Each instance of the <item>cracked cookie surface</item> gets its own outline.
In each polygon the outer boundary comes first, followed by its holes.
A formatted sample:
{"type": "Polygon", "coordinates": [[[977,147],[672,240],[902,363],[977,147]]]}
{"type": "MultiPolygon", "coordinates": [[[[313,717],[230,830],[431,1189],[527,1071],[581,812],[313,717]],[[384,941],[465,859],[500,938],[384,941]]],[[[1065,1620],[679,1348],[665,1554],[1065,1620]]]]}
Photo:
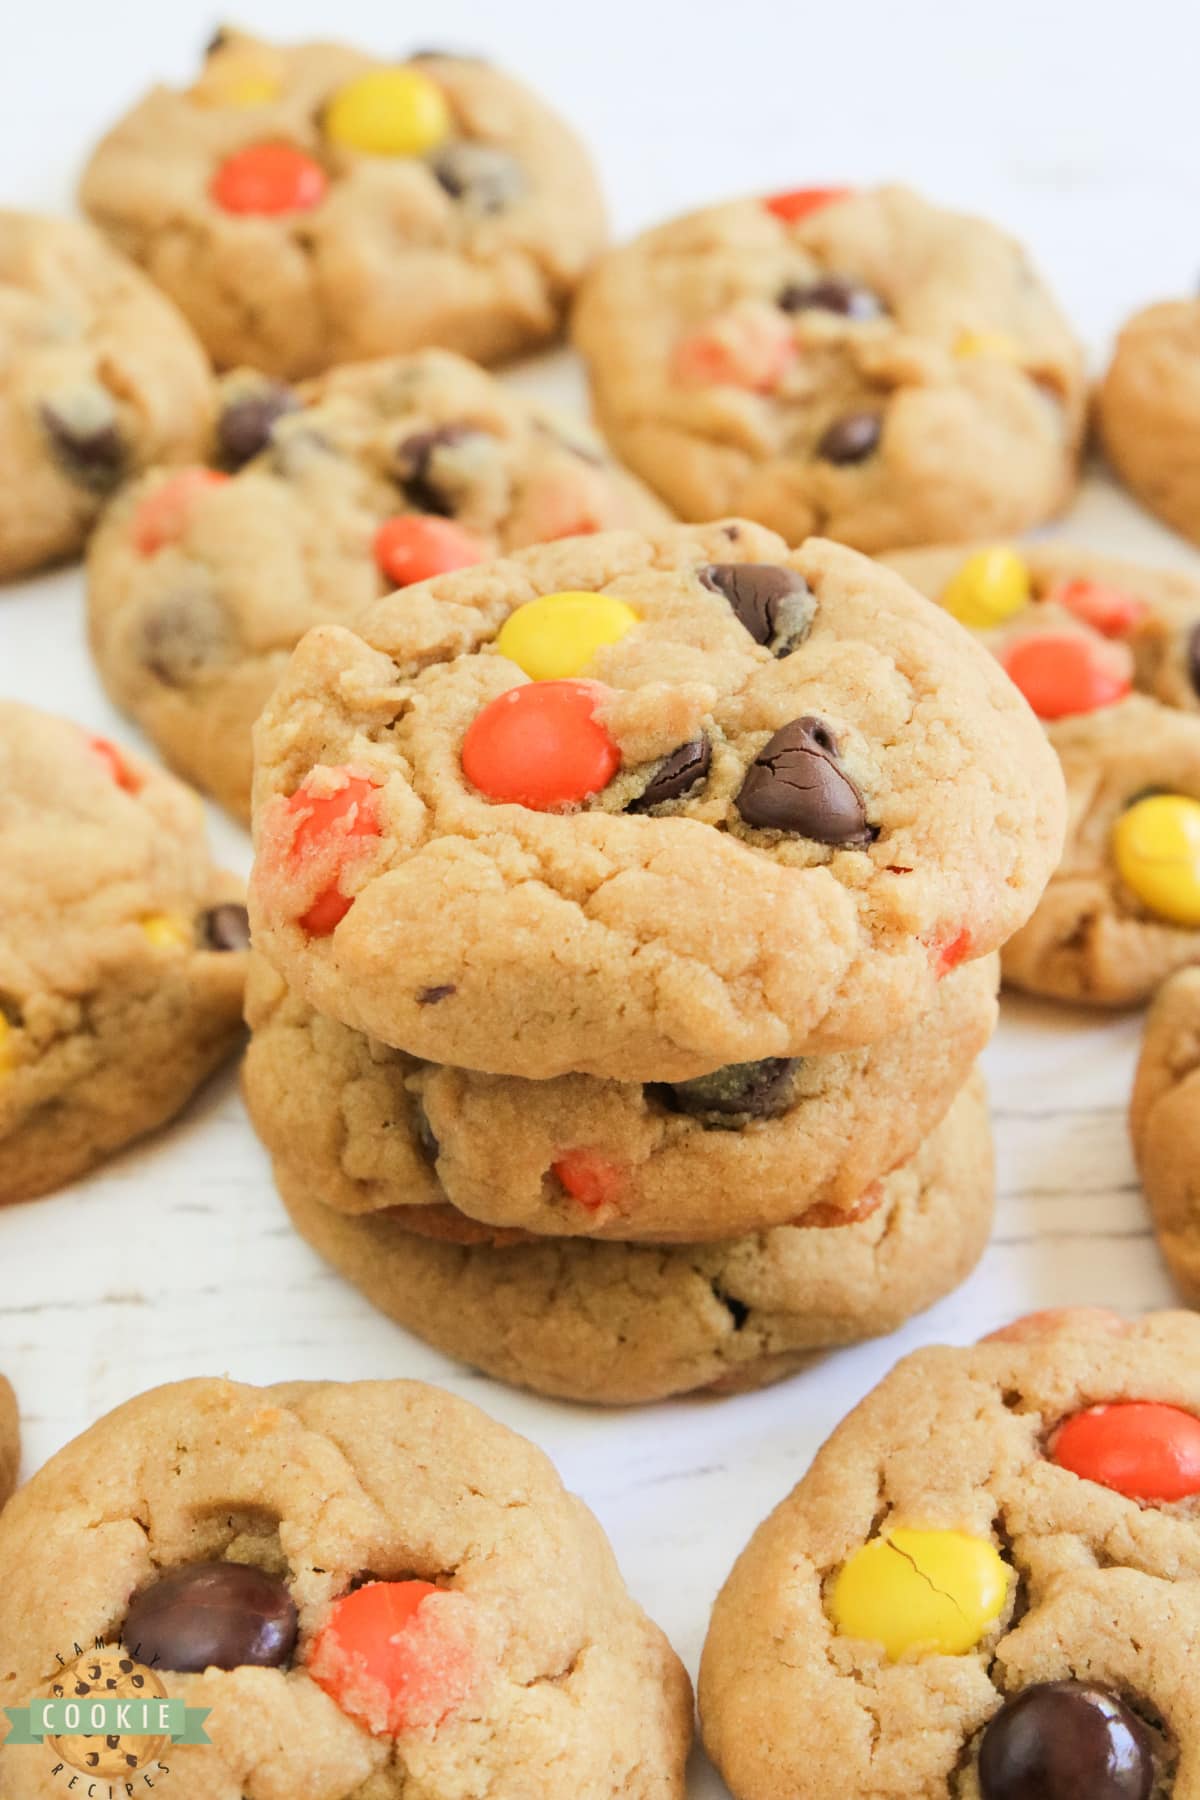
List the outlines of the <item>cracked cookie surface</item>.
{"type": "Polygon", "coordinates": [[[1059,510],[1074,487],[1086,391],[1081,352],[1056,305],[1016,243],[986,221],[946,211],[901,187],[740,199],[672,221],[607,254],[586,282],[572,322],[576,341],[589,364],[597,415],[619,454],[685,518],[706,519],[737,511],[759,520],[793,542],[816,532],[867,550],[1022,529],[1059,510]]]}
{"type": "Polygon", "coordinates": [[[995,1017],[995,966],[989,958],[948,975],[930,1014],[906,1030],[857,1052],[739,1066],[676,1088],[568,1076],[538,1083],[419,1062],[317,1014],[258,957],[248,983],[247,1016],[253,1033],[243,1070],[243,1089],[255,1126],[271,1153],[306,1167],[323,1204],[352,1216],[451,1205],[461,1216],[498,1230],[658,1243],[716,1241],[782,1224],[838,1224],[855,1218],[869,1188],[912,1155],[944,1115],[990,1035],[995,1017]]]}
{"type": "Polygon", "coordinates": [[[1200,967],[1178,973],[1161,988],[1147,1016],[1131,1104],[1130,1125],[1133,1144],[1159,1245],[1179,1286],[1192,1304],[1200,1304],[1200,967]]]}
{"type": "Polygon", "coordinates": [[[985,651],[898,578],[850,551],[815,539],[793,552],[758,526],[730,524],[574,539],[407,589],[358,615],[355,631],[325,626],[306,635],[256,728],[256,863],[250,891],[256,944],[316,1009],[428,1060],[539,1079],[574,1071],[627,1080],[683,1081],[728,1063],[854,1047],[901,1028],[932,1005],[939,980],[958,962],[987,954],[1027,918],[1062,846],[1062,775],[1029,709],[985,651]],[[585,658],[579,679],[528,680],[512,637],[550,597],[567,599],[618,633],[585,658]]]}
{"type": "Polygon", "coordinates": [[[707,1746],[738,1800],[780,1800],[796,1794],[899,1800],[992,1800],[1065,1788],[1010,1785],[1015,1752],[1001,1704],[1035,1696],[1051,1726],[1031,1746],[1050,1758],[1084,1686],[1099,1690],[1125,1724],[1129,1764],[1075,1765],[1080,1793],[1178,1798],[1196,1793],[1194,1658],[1200,1646],[1200,1549],[1193,1494],[1200,1483],[1200,1320],[1185,1313],[1156,1313],[1136,1322],[1085,1310],[1033,1317],[970,1349],[932,1348],[907,1357],[834,1432],[797,1488],[756,1532],[718,1597],[702,1662],[699,1707],[707,1746]],[[865,1593],[853,1581],[866,1550],[874,1573],[865,1593]],[[888,1649],[861,1621],[898,1635],[888,1649]],[[1100,1788],[1123,1769],[1137,1781],[1100,1788]]]}
{"type": "Polygon", "coordinates": [[[977,1263],[989,1235],[994,1200],[991,1141],[983,1083],[975,1076],[911,1160],[875,1184],[870,1212],[857,1222],[834,1227],[784,1227],[749,1237],[696,1246],[562,1240],[479,1242],[480,1229],[445,1207],[420,1220],[409,1207],[357,1216],[338,1211],[336,1190],[329,1204],[307,1158],[275,1154],[274,1176],[293,1223],[305,1239],[388,1316],[447,1354],[504,1381],[557,1397],[601,1404],[640,1403],[701,1390],[719,1394],[757,1388],[792,1373],[819,1351],[889,1332],[952,1290],[977,1263]]]}
{"type": "Polygon", "coordinates": [[[221,31],[192,88],[155,87],[104,137],[83,174],[83,209],[180,305],[219,366],[248,365],[294,379],[336,364],[436,344],[489,363],[536,347],[557,335],[566,303],[606,234],[603,205],[589,159],[574,134],[539,98],[482,60],[434,53],[391,66],[339,44],[272,45],[241,32],[221,31]]]}
{"type": "Polygon", "coordinates": [[[6,474],[0,489],[0,578],[13,577],[79,551],[106,497],[119,483],[154,463],[184,461],[201,449],[210,428],[214,392],[207,360],[184,320],[136,268],[114,252],[97,232],[77,221],[0,209],[0,463],[6,474]]]}
{"type": "Polygon", "coordinates": [[[0,1375],[0,1509],[4,1506],[15,1486],[20,1456],[19,1417],[15,1395],[10,1384],[4,1377],[0,1375]]]}
{"type": "Polygon", "coordinates": [[[0,706],[0,1203],[29,1198],[60,1185],[170,1118],[239,1042],[248,939],[241,883],[212,866],[198,797],[159,769],[70,723],[11,701],[0,706]]]}
{"type": "Polygon", "coordinates": [[[1200,960],[1200,582],[1186,574],[1086,552],[1064,543],[906,551],[883,559],[920,590],[970,620],[1043,717],[1049,739],[1060,756],[1067,785],[1068,821],[1064,856],[1030,921],[1017,931],[1001,954],[1006,981],[1036,994],[1099,1005],[1131,1005],[1145,1001],[1172,972],[1200,960]],[[1149,796],[1160,796],[1159,811],[1139,827],[1149,796]],[[1154,866],[1173,865],[1175,875],[1163,887],[1154,866]]]}
{"type": "MultiPolygon", "coordinates": [[[[207,1708],[211,1748],[171,1745],[161,1786],[197,1800],[272,1800],[301,1793],[309,1800],[470,1800],[504,1791],[549,1800],[568,1792],[592,1800],[682,1800],[691,1722],[690,1683],[664,1637],[628,1595],[602,1530],[534,1446],[456,1397],[413,1382],[302,1383],[262,1389],[197,1379],[149,1392],[119,1408],[52,1459],[7,1509],[0,1524],[0,1659],[6,1697],[21,1705],[49,1689],[72,1643],[140,1646],[171,1696],[207,1708]],[[391,1661],[372,1662],[371,1608],[416,1598],[415,1617],[384,1626],[391,1661]],[[366,1719],[381,1686],[393,1703],[403,1689],[402,1717],[366,1719]],[[211,1605],[188,1604],[198,1579],[211,1605]],[[207,1645],[208,1662],[191,1654],[198,1637],[207,1645]]],[[[47,1800],[62,1789],[49,1748],[0,1746],[0,1780],[13,1800],[47,1800]]]]}
{"type": "Polygon", "coordinates": [[[1119,476],[1146,506],[1191,540],[1200,542],[1200,300],[1159,302],[1135,315],[1121,330],[1112,360],[1096,395],[1096,415],[1104,450],[1119,476]]]}
{"type": "Polygon", "coordinates": [[[161,475],[148,477],[110,508],[89,549],[89,619],[92,650],[110,694],[149,734],[174,766],[242,818],[249,816],[252,769],[251,729],[299,638],[313,625],[344,621],[406,579],[488,558],[549,539],[623,526],[649,528],[666,523],[665,509],[609,458],[588,431],[514,395],[466,360],[445,352],[428,351],[340,369],[295,389],[242,371],[223,380],[210,463],[234,478],[195,488],[170,534],[158,533],[147,552],[143,522],[167,484],[161,475]]]}

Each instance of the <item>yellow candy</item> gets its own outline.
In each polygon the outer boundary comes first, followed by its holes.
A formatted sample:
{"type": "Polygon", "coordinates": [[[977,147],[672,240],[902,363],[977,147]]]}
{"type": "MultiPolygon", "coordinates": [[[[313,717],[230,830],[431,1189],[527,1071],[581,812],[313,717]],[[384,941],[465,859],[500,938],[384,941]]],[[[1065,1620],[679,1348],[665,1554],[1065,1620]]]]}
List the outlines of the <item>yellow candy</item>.
{"type": "Polygon", "coordinates": [[[498,635],[497,648],[534,680],[568,679],[582,674],[599,650],[622,639],[638,622],[638,616],[621,600],[604,594],[566,591],[529,602],[514,610],[498,635]]]}
{"type": "Polygon", "coordinates": [[[417,69],[396,67],[372,70],[343,87],[326,107],[324,133],[331,141],[353,150],[383,156],[422,156],[442,142],[452,130],[452,115],[442,88],[417,69]]]}
{"type": "Polygon", "coordinates": [[[1153,914],[1182,926],[1200,929],[1200,801],[1177,795],[1156,793],[1137,802],[1121,815],[1113,829],[1112,848],[1122,881],[1153,914]]]}
{"type": "Polygon", "coordinates": [[[841,1635],[879,1642],[893,1662],[910,1652],[961,1655],[974,1648],[1000,1614],[1006,1601],[1010,1571],[995,1548],[985,1540],[956,1531],[898,1529],[865,1545],[844,1564],[835,1581],[829,1605],[833,1620],[841,1635]]]}
{"type": "Polygon", "coordinates": [[[1001,625],[1030,603],[1032,592],[1029,570],[1023,560],[1011,549],[999,546],[977,551],[966,559],[944,589],[941,598],[942,605],[961,623],[975,629],[989,629],[1001,625]]]}
{"type": "Polygon", "coordinates": [[[193,946],[194,933],[190,925],[170,915],[159,914],[146,916],[140,921],[142,930],[149,941],[155,948],[174,949],[193,946]]]}
{"type": "Polygon", "coordinates": [[[960,334],[955,344],[955,355],[960,358],[995,357],[1015,362],[1022,362],[1024,355],[1022,346],[1008,334],[998,331],[982,330],[978,331],[965,331],[960,334]]]}

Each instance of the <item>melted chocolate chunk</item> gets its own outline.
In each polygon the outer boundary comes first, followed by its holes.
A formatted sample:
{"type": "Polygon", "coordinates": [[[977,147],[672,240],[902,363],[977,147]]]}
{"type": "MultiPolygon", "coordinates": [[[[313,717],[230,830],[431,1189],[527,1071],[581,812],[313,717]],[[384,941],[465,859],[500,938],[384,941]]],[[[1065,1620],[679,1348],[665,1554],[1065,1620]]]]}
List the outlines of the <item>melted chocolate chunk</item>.
{"type": "Polygon", "coordinates": [[[206,948],[219,952],[244,952],[250,948],[250,929],[247,907],[236,903],[223,903],[206,911],[201,917],[201,940],[206,948]]]}
{"type": "Polygon", "coordinates": [[[1015,1695],[994,1715],[984,1731],[979,1750],[979,1784],[983,1800],[1148,1800],[1156,1780],[1150,1731],[1115,1692],[1099,1686],[1066,1680],[1035,1685],[1015,1695]]]}
{"type": "Polygon", "coordinates": [[[461,482],[450,482],[444,471],[439,479],[438,464],[445,452],[452,452],[473,439],[481,439],[487,435],[466,424],[449,424],[414,433],[399,442],[392,456],[394,476],[403,487],[408,504],[416,511],[447,517],[454,515],[461,482]]]}
{"type": "Polygon", "coordinates": [[[776,732],[749,768],[735,802],[741,818],[752,827],[790,833],[838,847],[861,847],[873,841],[877,833],[867,824],[864,797],[839,764],[837,743],[827,724],[813,716],[793,720],[776,732]]]}
{"type": "Polygon", "coordinates": [[[283,383],[265,383],[233,395],[222,408],[217,425],[217,438],[221,462],[226,468],[238,469],[268,447],[274,425],[282,417],[299,409],[300,403],[293,390],[283,383]]]}
{"type": "Polygon", "coordinates": [[[254,1567],[238,1563],[208,1562],[179,1568],[159,1578],[132,1600],[122,1632],[122,1644],[139,1661],[170,1672],[201,1672],[211,1667],[227,1670],[245,1666],[280,1667],[289,1662],[296,1643],[298,1623],[296,1608],[285,1583],[254,1567]]]}
{"type": "Polygon", "coordinates": [[[40,418],[55,457],[63,471],[76,483],[97,492],[106,492],[116,485],[126,468],[127,452],[120,431],[116,405],[108,391],[98,384],[87,383],[57,391],[41,404],[40,418]]]}
{"type": "Polygon", "coordinates": [[[653,1084],[650,1091],[671,1110],[698,1117],[718,1126],[735,1126],[750,1119],[766,1119],[778,1117],[789,1109],[793,1100],[795,1074],[801,1064],[797,1058],[769,1058],[759,1061],[727,1065],[707,1075],[687,1081],[665,1084],[653,1084]]]}
{"type": "Polygon", "coordinates": [[[707,737],[700,737],[681,746],[663,759],[641,793],[627,803],[625,812],[637,814],[648,812],[654,807],[680,798],[690,792],[706,778],[711,764],[712,754],[711,744],[707,737]]]}
{"type": "Polygon", "coordinates": [[[1187,668],[1192,687],[1197,696],[1200,697],[1200,623],[1196,624],[1189,635],[1186,656],[1187,668]]]}
{"type": "Polygon", "coordinates": [[[457,990],[455,984],[444,984],[425,988],[417,993],[417,1003],[422,1006],[435,1005],[455,994],[457,990]]]}
{"type": "Polygon", "coordinates": [[[440,1153],[440,1144],[431,1126],[426,1112],[420,1100],[415,1097],[412,1102],[414,1126],[418,1144],[425,1158],[431,1166],[436,1164],[440,1153]]]}
{"type": "Polygon", "coordinates": [[[873,319],[882,316],[887,311],[878,295],[864,285],[839,277],[827,277],[808,284],[789,283],[778,293],[777,304],[781,310],[790,313],[808,310],[826,311],[857,320],[873,319]]]}
{"type": "Polygon", "coordinates": [[[882,434],[882,419],[877,413],[859,412],[846,415],[834,421],[824,432],[818,442],[816,452],[820,459],[839,466],[856,464],[866,460],[876,451],[882,434]]]}
{"type": "Polygon", "coordinates": [[[229,616],[207,586],[185,587],[156,601],[139,619],[137,640],[139,657],[144,666],[164,685],[174,688],[186,687],[204,670],[227,658],[233,642],[229,616]]]}
{"type": "Polygon", "coordinates": [[[526,177],[519,163],[507,153],[489,146],[468,141],[459,141],[447,145],[433,153],[429,160],[429,166],[436,180],[451,198],[481,214],[493,214],[504,210],[520,198],[527,188],[526,177]]]}
{"type": "Polygon", "coordinates": [[[761,563],[708,564],[697,572],[703,585],[726,599],[739,621],[755,641],[771,650],[778,658],[790,654],[806,639],[815,616],[818,601],[804,579],[795,571],[781,565],[761,563]]]}

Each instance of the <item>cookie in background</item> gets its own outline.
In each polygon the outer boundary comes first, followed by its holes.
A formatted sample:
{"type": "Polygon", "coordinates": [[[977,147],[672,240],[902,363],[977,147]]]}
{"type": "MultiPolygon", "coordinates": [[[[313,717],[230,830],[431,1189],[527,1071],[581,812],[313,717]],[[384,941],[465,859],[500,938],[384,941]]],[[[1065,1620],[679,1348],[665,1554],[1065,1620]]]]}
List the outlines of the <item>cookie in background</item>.
{"type": "Polygon", "coordinates": [[[1200,1305],[1200,967],[1180,972],[1161,988],[1147,1016],[1130,1111],[1131,1138],[1159,1246],[1184,1297],[1193,1305],[1200,1305]]]}
{"type": "Polygon", "coordinates": [[[1121,330],[1109,366],[1096,393],[1095,414],[1103,449],[1116,472],[1142,503],[1191,541],[1200,543],[1200,300],[1192,299],[1156,303],[1133,316],[1121,330]]]}

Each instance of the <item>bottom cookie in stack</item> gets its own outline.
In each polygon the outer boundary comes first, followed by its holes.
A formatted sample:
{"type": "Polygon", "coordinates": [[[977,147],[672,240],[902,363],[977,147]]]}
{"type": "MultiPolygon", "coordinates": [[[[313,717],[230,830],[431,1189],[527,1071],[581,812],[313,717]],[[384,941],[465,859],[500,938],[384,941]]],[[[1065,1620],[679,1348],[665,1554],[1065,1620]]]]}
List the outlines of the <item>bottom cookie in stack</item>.
{"type": "Polygon", "coordinates": [[[326,1163],[295,1127],[305,1094],[279,1077],[266,1030],[256,1037],[244,1072],[247,1102],[257,1130],[273,1156],[275,1178],[293,1223],[307,1241],[388,1316],[447,1353],[506,1381],[557,1397],[607,1404],[646,1402],[697,1390],[726,1393],[762,1386],[797,1369],[816,1351],[887,1333],[952,1290],[978,1261],[989,1235],[994,1185],[991,1139],[983,1081],[974,1074],[911,1157],[868,1187],[837,1224],[786,1226],[700,1245],[598,1241],[585,1237],[540,1236],[482,1223],[443,1201],[421,1135],[421,1115],[401,1100],[387,1111],[388,1160],[393,1170],[407,1162],[422,1200],[415,1205],[402,1180],[380,1181],[378,1084],[380,1069],[402,1090],[407,1069],[348,1030],[322,1019],[305,1063],[313,1117],[332,1112],[329,1128],[341,1134],[342,1160],[326,1163]],[[345,1151],[357,1141],[359,1181],[346,1181],[345,1151]],[[376,1210],[352,1209],[356,1189],[369,1189],[376,1210]],[[347,1082],[347,1060],[360,1072],[347,1082]]]}

